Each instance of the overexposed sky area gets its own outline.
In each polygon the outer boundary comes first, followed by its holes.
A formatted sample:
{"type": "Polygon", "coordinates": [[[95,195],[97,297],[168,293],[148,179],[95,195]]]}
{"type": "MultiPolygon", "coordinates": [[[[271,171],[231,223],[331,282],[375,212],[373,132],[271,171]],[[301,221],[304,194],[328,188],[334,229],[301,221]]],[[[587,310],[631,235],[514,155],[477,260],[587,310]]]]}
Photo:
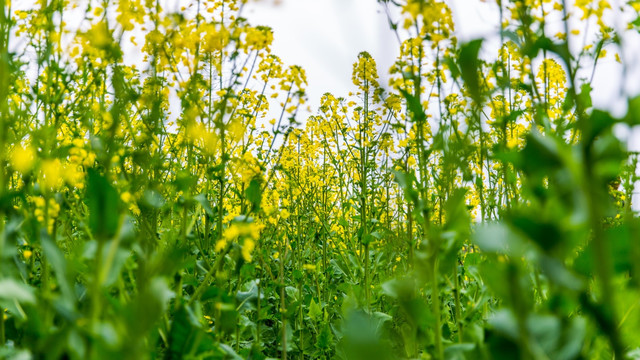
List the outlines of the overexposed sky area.
{"type": "MultiPolygon", "coordinates": [[[[352,65],[360,51],[368,51],[377,61],[379,74],[386,86],[386,73],[398,53],[398,42],[389,26],[383,7],[375,0],[264,0],[256,2],[249,2],[245,7],[242,15],[253,25],[267,25],[275,31],[272,51],[286,63],[300,65],[305,68],[308,78],[308,94],[312,109],[324,92],[330,91],[338,95],[345,95],[352,90],[351,77],[352,65]]],[[[487,39],[485,46],[498,37],[499,17],[497,5],[493,1],[470,0],[452,0],[448,2],[452,10],[458,39],[463,42],[482,37],[487,39]]],[[[598,69],[594,75],[594,105],[622,115],[627,108],[620,101],[621,69],[612,56],[599,61],[598,69]]],[[[630,52],[626,58],[633,57],[632,64],[638,63],[638,45],[628,43],[630,52]]],[[[627,86],[630,92],[640,91],[640,81],[632,81],[627,86]]]]}
{"type": "MultiPolygon", "coordinates": [[[[383,6],[375,0],[291,0],[272,1],[265,0],[257,2],[249,2],[245,7],[242,14],[252,25],[266,25],[274,30],[274,42],[271,50],[287,64],[301,65],[306,71],[309,84],[307,91],[312,110],[317,105],[322,94],[329,91],[338,96],[345,96],[354,89],[351,80],[352,66],[361,51],[367,51],[373,56],[377,63],[382,85],[386,86],[388,78],[386,74],[398,54],[399,45],[396,36],[390,28],[383,6]]],[[[457,0],[450,3],[454,13],[458,35],[461,40],[468,40],[494,32],[499,23],[497,13],[493,8],[477,0],[457,0]]]]}

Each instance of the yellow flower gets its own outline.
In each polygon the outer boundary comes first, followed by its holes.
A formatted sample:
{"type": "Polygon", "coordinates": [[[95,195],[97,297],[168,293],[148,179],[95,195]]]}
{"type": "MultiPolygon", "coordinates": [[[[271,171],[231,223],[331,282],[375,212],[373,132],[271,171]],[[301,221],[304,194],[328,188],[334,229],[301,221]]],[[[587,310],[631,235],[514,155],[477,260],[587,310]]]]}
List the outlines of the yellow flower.
{"type": "Polygon", "coordinates": [[[507,141],[507,147],[511,149],[517,147],[519,142],[519,138],[515,137],[509,137],[507,141]]]}
{"type": "Polygon", "coordinates": [[[232,120],[228,126],[228,130],[232,139],[237,142],[241,141],[243,138],[245,133],[246,127],[239,118],[236,118],[232,120]]]}
{"type": "Polygon", "coordinates": [[[62,165],[59,159],[50,159],[42,162],[40,174],[41,176],[41,182],[44,187],[50,190],[54,189],[61,185],[62,181],[62,165]]]}
{"type": "Polygon", "coordinates": [[[86,34],[87,38],[93,46],[100,49],[104,49],[108,47],[112,44],[113,40],[110,30],[105,22],[100,22],[95,24],[92,28],[88,30],[86,34]]]}
{"type": "Polygon", "coordinates": [[[138,206],[134,203],[132,203],[129,208],[129,209],[133,214],[137,216],[140,215],[140,210],[138,206]]]}
{"type": "Polygon", "coordinates": [[[227,245],[227,240],[223,239],[217,241],[215,247],[215,251],[218,252],[222,251],[227,245]]]}
{"type": "Polygon", "coordinates": [[[21,145],[17,145],[13,150],[10,157],[10,163],[13,168],[17,171],[23,174],[30,172],[33,167],[35,160],[36,153],[34,149],[29,145],[24,147],[21,145]]]}
{"type": "Polygon", "coordinates": [[[65,164],[62,175],[66,182],[72,186],[80,189],[84,189],[84,179],[85,173],[81,166],[76,165],[72,164],[65,164]]]}
{"type": "Polygon", "coordinates": [[[125,203],[127,203],[131,202],[132,198],[132,195],[127,190],[120,195],[120,199],[125,203]]]}
{"type": "Polygon", "coordinates": [[[358,55],[358,61],[353,64],[352,80],[353,84],[359,87],[363,91],[370,91],[370,89],[375,89],[378,85],[377,78],[378,80],[377,67],[375,61],[368,53],[363,52],[358,55]]]}
{"type": "Polygon", "coordinates": [[[271,29],[267,27],[260,26],[258,27],[250,27],[246,29],[246,33],[245,44],[247,48],[251,48],[257,50],[267,48],[273,41],[273,33],[271,29]]]}
{"type": "Polygon", "coordinates": [[[241,252],[243,259],[247,262],[251,262],[252,258],[252,253],[255,247],[255,241],[251,238],[246,238],[243,244],[241,252]]]}
{"type": "Polygon", "coordinates": [[[234,224],[224,230],[223,236],[225,240],[231,240],[235,238],[240,235],[240,231],[239,227],[235,224],[234,224]]]}
{"type": "Polygon", "coordinates": [[[316,269],[316,265],[312,264],[304,264],[303,267],[304,270],[313,271],[317,270],[316,269]]]}
{"type": "Polygon", "coordinates": [[[407,160],[408,167],[411,168],[415,167],[416,163],[414,156],[409,156],[407,160]]]}

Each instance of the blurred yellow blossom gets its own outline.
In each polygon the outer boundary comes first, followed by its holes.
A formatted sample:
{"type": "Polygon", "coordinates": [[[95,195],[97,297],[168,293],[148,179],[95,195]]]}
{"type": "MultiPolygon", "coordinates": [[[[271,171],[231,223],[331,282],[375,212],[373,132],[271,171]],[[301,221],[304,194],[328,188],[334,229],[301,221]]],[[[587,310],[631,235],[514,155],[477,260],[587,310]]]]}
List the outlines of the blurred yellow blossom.
{"type": "Polygon", "coordinates": [[[10,163],[13,169],[23,174],[29,173],[32,169],[34,165],[35,161],[36,153],[34,149],[31,145],[21,146],[23,145],[16,145],[11,153],[10,158],[10,163]]]}

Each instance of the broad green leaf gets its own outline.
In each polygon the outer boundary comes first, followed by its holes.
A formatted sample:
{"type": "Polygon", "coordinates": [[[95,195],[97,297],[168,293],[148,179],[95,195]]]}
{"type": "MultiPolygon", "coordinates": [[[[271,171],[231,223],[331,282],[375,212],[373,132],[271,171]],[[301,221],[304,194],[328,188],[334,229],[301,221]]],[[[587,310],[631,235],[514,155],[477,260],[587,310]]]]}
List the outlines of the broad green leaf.
{"type": "Polygon", "coordinates": [[[318,303],[317,304],[313,298],[309,306],[308,314],[311,319],[315,321],[318,321],[322,315],[322,309],[318,303]]]}
{"type": "Polygon", "coordinates": [[[88,169],[87,203],[89,211],[89,221],[90,227],[96,238],[102,241],[115,235],[118,227],[119,216],[118,207],[119,197],[118,193],[108,180],[95,169],[88,169]]]}
{"type": "Polygon", "coordinates": [[[0,279],[0,299],[21,302],[19,303],[34,304],[36,301],[36,299],[33,288],[26,284],[18,282],[16,280],[9,278],[0,279]]]}
{"type": "Polygon", "coordinates": [[[461,45],[458,61],[461,75],[475,102],[478,104],[482,104],[482,94],[480,82],[480,68],[481,62],[479,58],[479,52],[482,46],[483,39],[476,39],[461,45]]]}

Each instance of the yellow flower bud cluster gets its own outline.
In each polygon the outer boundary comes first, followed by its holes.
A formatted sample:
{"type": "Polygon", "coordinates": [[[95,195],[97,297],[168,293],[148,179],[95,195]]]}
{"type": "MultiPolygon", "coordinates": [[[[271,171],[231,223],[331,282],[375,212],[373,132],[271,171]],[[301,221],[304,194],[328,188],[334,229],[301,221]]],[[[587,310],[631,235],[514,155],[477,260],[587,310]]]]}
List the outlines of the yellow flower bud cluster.
{"type": "Polygon", "coordinates": [[[36,157],[36,151],[32,146],[28,144],[24,146],[19,144],[12,149],[10,156],[9,161],[13,169],[20,173],[25,175],[29,173],[32,169],[35,163],[36,157]]]}
{"type": "Polygon", "coordinates": [[[35,205],[34,215],[39,223],[44,224],[46,220],[47,229],[50,234],[53,230],[53,227],[55,220],[58,216],[60,211],[60,206],[54,198],[49,198],[48,202],[43,196],[37,196],[33,197],[29,197],[29,201],[35,205]]]}
{"type": "Polygon", "coordinates": [[[219,252],[225,249],[230,242],[239,239],[243,240],[241,251],[241,255],[246,262],[250,262],[252,259],[252,253],[255,249],[256,241],[260,238],[260,233],[264,225],[253,222],[234,222],[224,230],[222,238],[215,244],[215,251],[219,252]]]}

